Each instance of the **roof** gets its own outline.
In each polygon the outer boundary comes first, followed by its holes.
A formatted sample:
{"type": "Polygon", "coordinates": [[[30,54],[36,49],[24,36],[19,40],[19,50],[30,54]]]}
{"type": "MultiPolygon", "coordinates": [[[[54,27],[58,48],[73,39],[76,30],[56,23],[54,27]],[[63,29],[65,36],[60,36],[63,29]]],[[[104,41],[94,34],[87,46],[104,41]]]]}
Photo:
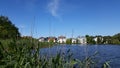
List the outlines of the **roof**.
{"type": "Polygon", "coordinates": [[[64,36],[59,36],[58,39],[63,39],[67,37],[64,36]]]}
{"type": "Polygon", "coordinates": [[[39,39],[44,39],[44,37],[40,37],[39,39]]]}

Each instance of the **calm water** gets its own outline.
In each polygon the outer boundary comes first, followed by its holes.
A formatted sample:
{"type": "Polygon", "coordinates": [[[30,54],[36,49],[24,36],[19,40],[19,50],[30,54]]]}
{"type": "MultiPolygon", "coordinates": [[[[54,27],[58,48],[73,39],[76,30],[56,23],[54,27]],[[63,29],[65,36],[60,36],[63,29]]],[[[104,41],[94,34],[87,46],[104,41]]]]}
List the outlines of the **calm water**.
{"type": "Polygon", "coordinates": [[[45,55],[49,57],[55,56],[57,53],[61,52],[62,53],[66,53],[70,48],[70,52],[74,55],[72,57],[76,59],[80,59],[81,60],[85,58],[85,56],[90,56],[95,54],[95,52],[99,52],[98,53],[95,58],[100,62],[98,63],[102,63],[106,61],[111,61],[110,65],[111,67],[112,68],[120,68],[120,45],[58,45],[54,46],[50,48],[44,48],[40,49],[40,54],[45,55]]]}

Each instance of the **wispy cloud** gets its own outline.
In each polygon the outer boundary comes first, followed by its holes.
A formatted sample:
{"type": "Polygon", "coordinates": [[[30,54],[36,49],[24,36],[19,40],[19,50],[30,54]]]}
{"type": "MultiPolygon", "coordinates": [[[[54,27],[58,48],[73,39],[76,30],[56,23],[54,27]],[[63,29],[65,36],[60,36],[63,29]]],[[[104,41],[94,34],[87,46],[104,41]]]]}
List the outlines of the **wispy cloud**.
{"type": "Polygon", "coordinates": [[[48,8],[49,12],[53,15],[51,16],[57,17],[58,15],[59,4],[60,0],[50,0],[52,1],[48,3],[48,8]]]}

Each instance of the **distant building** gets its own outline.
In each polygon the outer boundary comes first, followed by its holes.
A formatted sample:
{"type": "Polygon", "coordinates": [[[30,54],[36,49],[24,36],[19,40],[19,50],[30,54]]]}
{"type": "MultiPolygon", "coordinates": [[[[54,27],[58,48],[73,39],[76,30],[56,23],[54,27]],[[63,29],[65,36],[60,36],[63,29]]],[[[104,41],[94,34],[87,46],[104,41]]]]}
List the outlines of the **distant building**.
{"type": "Polygon", "coordinates": [[[75,44],[77,41],[75,38],[72,38],[72,44],[75,44]]]}
{"type": "Polygon", "coordinates": [[[59,36],[58,39],[58,43],[66,43],[66,37],[64,36],[59,36]]]}
{"type": "Polygon", "coordinates": [[[95,36],[94,41],[97,42],[98,37],[96,37],[95,36]]]}
{"type": "Polygon", "coordinates": [[[44,37],[40,37],[39,40],[39,42],[45,42],[45,38],[44,37]]]}
{"type": "Polygon", "coordinates": [[[40,37],[39,40],[39,42],[57,42],[57,38],[55,37],[45,37],[47,38],[43,37],[40,37]]]}
{"type": "Polygon", "coordinates": [[[80,36],[77,38],[78,42],[78,43],[82,44],[86,44],[87,42],[86,37],[85,36],[81,36],[80,38],[80,36]]]}
{"type": "Polygon", "coordinates": [[[98,36],[94,37],[93,41],[94,40],[96,44],[99,44],[103,42],[103,37],[101,36],[98,36]]]}
{"type": "Polygon", "coordinates": [[[57,38],[55,37],[48,37],[47,40],[49,42],[55,42],[53,43],[57,42],[57,38]]]}

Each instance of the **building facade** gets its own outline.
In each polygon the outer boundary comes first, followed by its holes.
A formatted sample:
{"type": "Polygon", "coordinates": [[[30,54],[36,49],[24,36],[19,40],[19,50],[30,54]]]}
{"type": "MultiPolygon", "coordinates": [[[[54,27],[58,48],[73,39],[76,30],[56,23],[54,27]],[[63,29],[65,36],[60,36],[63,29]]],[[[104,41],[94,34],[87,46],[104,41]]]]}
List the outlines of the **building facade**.
{"type": "Polygon", "coordinates": [[[39,40],[39,42],[45,42],[45,38],[43,37],[41,37],[37,40],[39,40]]]}
{"type": "Polygon", "coordinates": [[[77,38],[78,42],[78,43],[83,44],[87,44],[87,40],[86,37],[82,36],[80,36],[77,38]]]}
{"type": "Polygon", "coordinates": [[[76,44],[77,40],[74,38],[72,38],[72,44],[76,44]]]}
{"type": "Polygon", "coordinates": [[[64,43],[62,44],[66,43],[66,37],[64,36],[59,36],[57,42],[60,43],[64,43]]]}

